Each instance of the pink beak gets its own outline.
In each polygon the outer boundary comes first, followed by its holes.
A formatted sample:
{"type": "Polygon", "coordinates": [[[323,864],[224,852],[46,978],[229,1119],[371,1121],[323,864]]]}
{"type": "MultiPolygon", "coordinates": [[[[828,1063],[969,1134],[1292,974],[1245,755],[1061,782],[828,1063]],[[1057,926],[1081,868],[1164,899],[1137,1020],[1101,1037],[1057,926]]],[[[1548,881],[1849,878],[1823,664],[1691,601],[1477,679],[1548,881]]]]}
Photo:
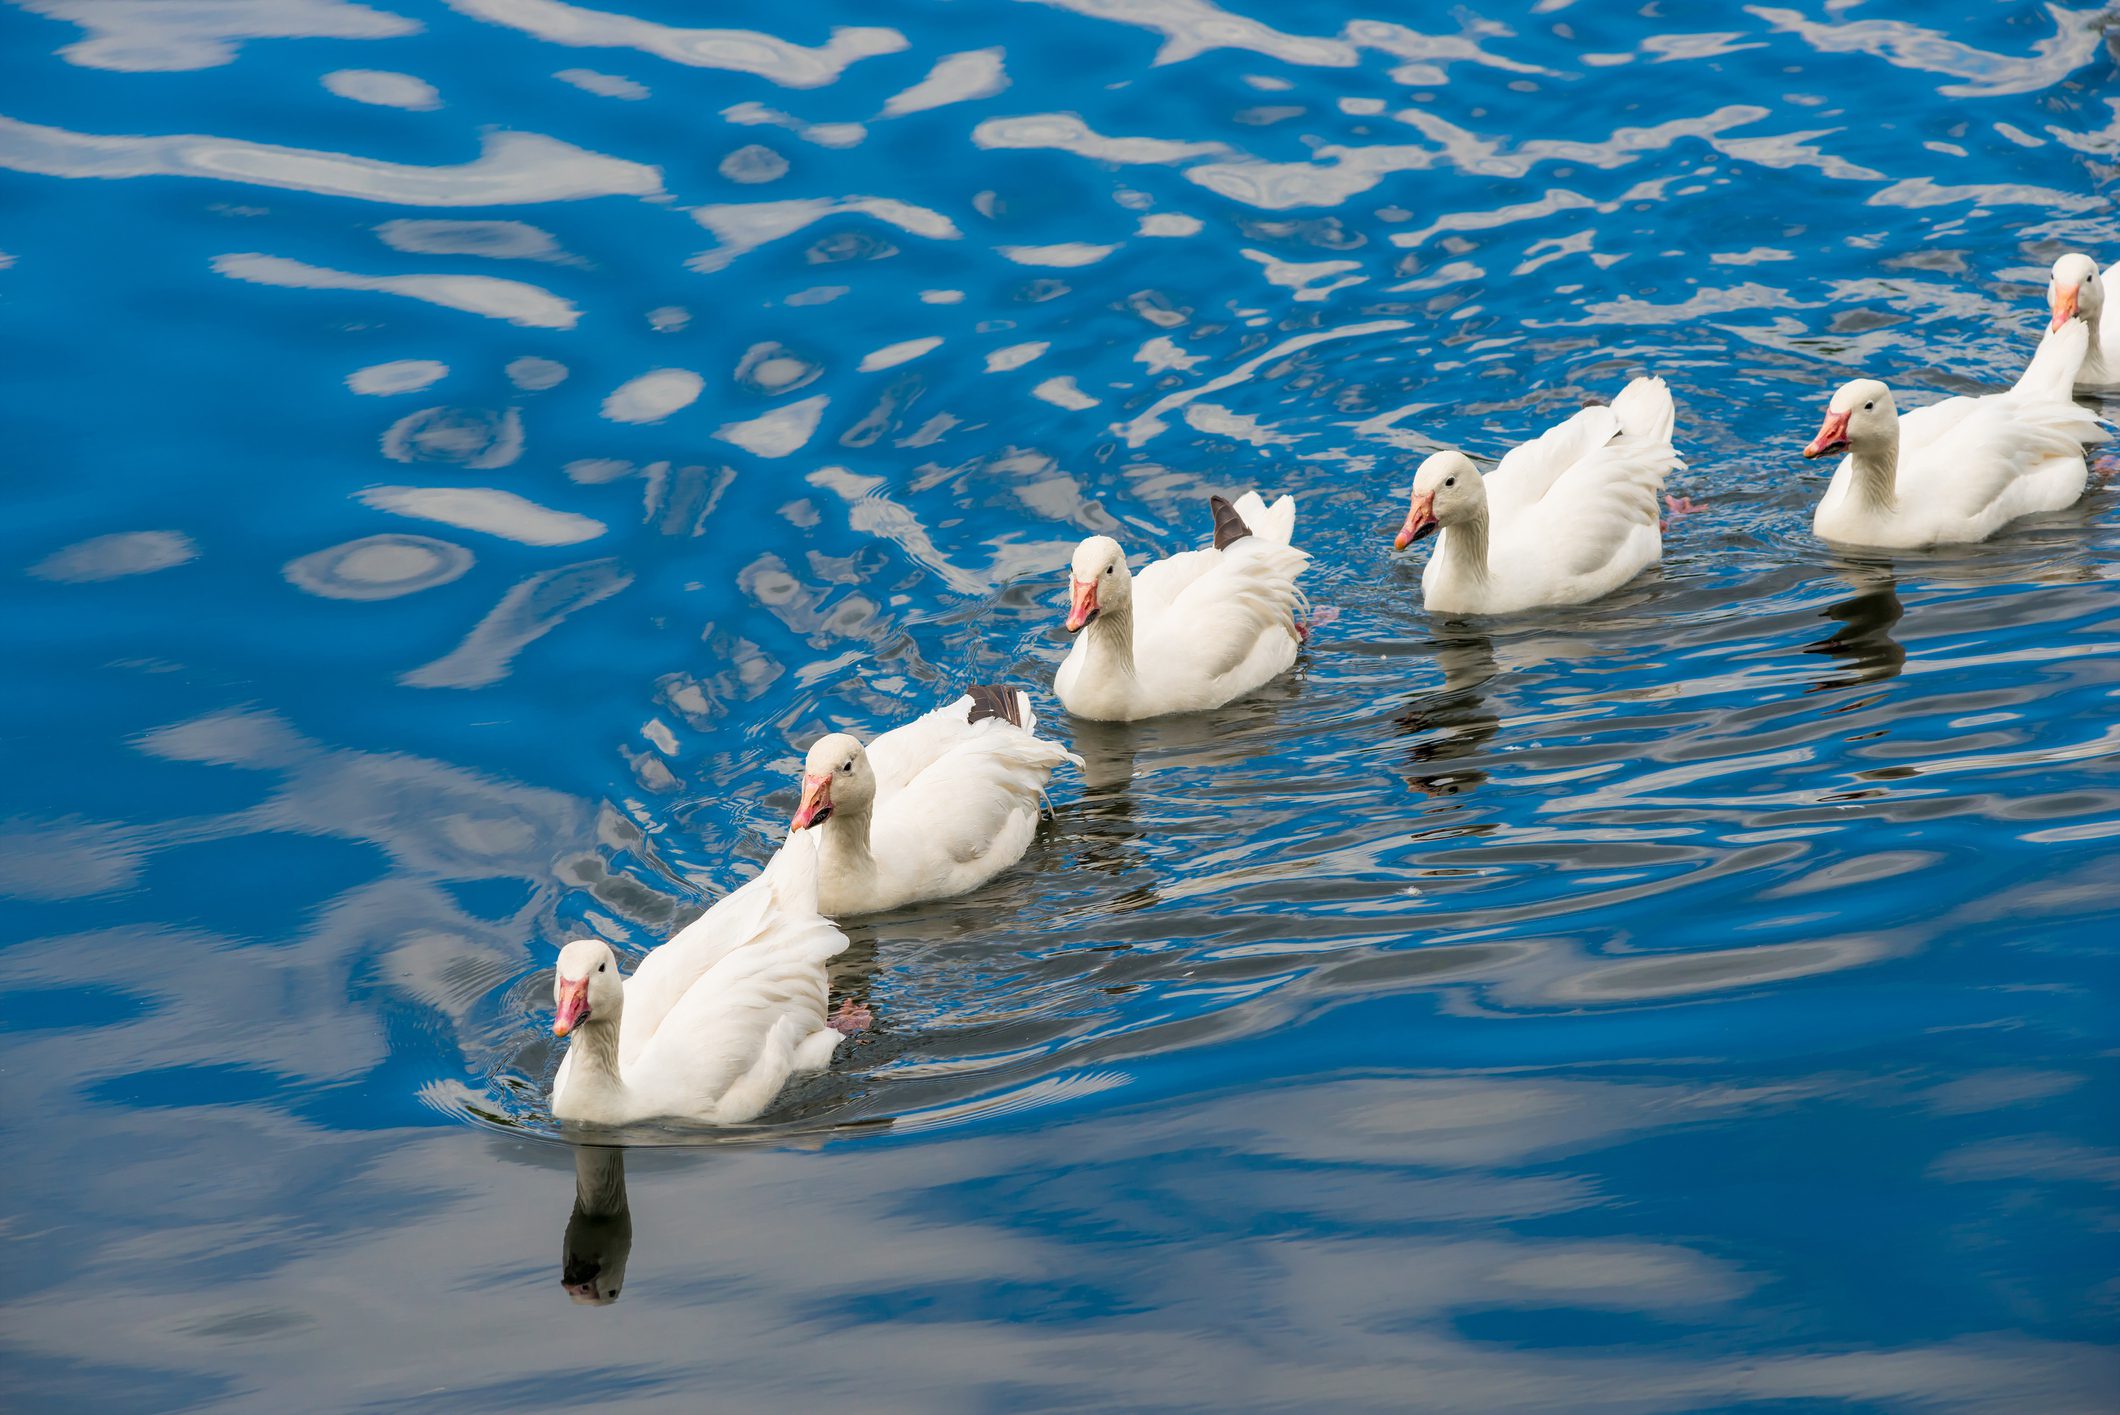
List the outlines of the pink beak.
{"type": "Polygon", "coordinates": [[[1071,595],[1069,611],[1065,621],[1065,629],[1071,633],[1080,632],[1099,612],[1096,580],[1082,581],[1070,578],[1071,595]]]}
{"type": "Polygon", "coordinates": [[[1412,543],[1436,529],[1438,523],[1433,514],[1433,493],[1423,494],[1415,493],[1408,514],[1394,541],[1394,550],[1404,550],[1412,543]]]}
{"type": "Polygon", "coordinates": [[[2070,287],[2064,290],[2055,291],[2051,300],[2052,319],[2049,331],[2057,331],[2063,328],[2067,321],[2078,313],[2080,287],[2070,287]]]}
{"type": "Polygon", "coordinates": [[[587,976],[577,980],[560,979],[556,991],[556,1015],[552,1031],[555,1036],[565,1037],[589,1017],[588,990],[591,982],[587,976]]]}
{"type": "Polygon", "coordinates": [[[831,814],[833,807],[830,792],[832,777],[828,774],[806,774],[802,780],[802,793],[798,807],[791,823],[793,829],[800,830],[822,823],[831,814]]]}
{"type": "Polygon", "coordinates": [[[1847,430],[1851,414],[1828,412],[1817,436],[1802,452],[1807,459],[1814,459],[1848,447],[1847,430]]]}

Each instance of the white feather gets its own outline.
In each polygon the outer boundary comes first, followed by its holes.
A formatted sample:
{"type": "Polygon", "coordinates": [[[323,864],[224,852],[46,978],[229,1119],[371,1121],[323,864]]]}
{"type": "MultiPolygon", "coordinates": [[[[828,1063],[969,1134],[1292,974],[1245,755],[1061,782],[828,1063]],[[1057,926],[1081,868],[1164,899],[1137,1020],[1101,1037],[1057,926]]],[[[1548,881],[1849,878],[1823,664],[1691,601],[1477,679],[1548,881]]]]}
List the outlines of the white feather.
{"type": "Polygon", "coordinates": [[[1216,708],[1256,690],[1293,666],[1301,643],[1297,617],[1305,605],[1297,583],[1310,557],[1290,545],[1296,513],[1295,498],[1286,494],[1270,505],[1250,490],[1232,504],[1251,533],[1224,547],[1178,553],[1131,573],[1117,544],[1095,537],[1076,553],[1109,554],[1112,574],[1099,618],[1081,632],[1055,677],[1055,692],[1071,714],[1089,719],[1123,721],[1216,708]]]}

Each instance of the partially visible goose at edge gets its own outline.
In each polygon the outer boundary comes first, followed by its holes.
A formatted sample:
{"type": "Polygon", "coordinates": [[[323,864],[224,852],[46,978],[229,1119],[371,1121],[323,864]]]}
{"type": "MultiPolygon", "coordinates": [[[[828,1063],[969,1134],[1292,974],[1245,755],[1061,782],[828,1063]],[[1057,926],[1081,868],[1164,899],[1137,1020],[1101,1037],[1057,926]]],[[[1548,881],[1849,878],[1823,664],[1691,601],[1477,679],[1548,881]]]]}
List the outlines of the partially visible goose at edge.
{"type": "Polygon", "coordinates": [[[1101,534],[1081,541],[1070,564],[1070,606],[1064,626],[1078,636],[1055,678],[1055,692],[1070,714],[1090,720],[1129,721],[1216,708],[1258,689],[1293,666],[1302,641],[1303,597],[1296,584],[1310,557],[1290,545],[1296,513],[1294,497],[1285,495],[1269,507],[1254,490],[1231,502],[1211,497],[1215,529],[1212,547],[1172,555],[1132,573],[1120,543],[1101,534]]]}
{"type": "Polygon", "coordinates": [[[1610,404],[1585,407],[1538,438],[1513,448],[1484,478],[1464,454],[1450,449],[1430,455],[1416,473],[1408,516],[1393,542],[1398,550],[1439,529],[1436,547],[1422,575],[1423,604],[1429,611],[1478,616],[1585,602],[1615,591],[1661,559],[1660,493],[1668,473],[1682,464],[1672,445],[1675,410],[1664,379],[1646,376],[1631,381],[1610,404]]]}
{"type": "Polygon", "coordinates": [[[2068,253],[2055,262],[2048,290],[2049,326],[2042,339],[2042,348],[2062,334],[2071,320],[2079,317],[2087,329],[2087,349],[2072,379],[2075,390],[2120,390],[2120,268],[2109,269],[2101,276],[2097,263],[2085,253],[2068,253]],[[2110,306],[2114,318],[2105,318],[2110,306]]]}
{"type": "Polygon", "coordinates": [[[2030,368],[2011,390],[1984,396],[1958,396],[1900,415],[1889,387],[1872,378],[1850,381],[1834,394],[1817,437],[1803,450],[1807,459],[1847,451],[1813,517],[1815,533],[1828,541],[1890,549],[1982,541],[2021,517],[2068,508],[2083,495],[2088,473],[2082,448],[2106,436],[2100,419],[2071,400],[2073,378],[2086,354],[2089,330],[2082,319],[2072,319],[2042,342],[2030,368]]]}
{"type": "Polygon", "coordinates": [[[962,894],[981,886],[1023,857],[1035,833],[1046,786],[1057,766],[1082,762],[1066,749],[1037,735],[1037,720],[1026,693],[1004,685],[975,685],[963,696],[865,744],[851,734],[833,733],[813,744],[806,755],[800,802],[792,823],[796,831],[815,830],[819,839],[818,895],[823,912],[835,918],[870,913],[962,894]]]}

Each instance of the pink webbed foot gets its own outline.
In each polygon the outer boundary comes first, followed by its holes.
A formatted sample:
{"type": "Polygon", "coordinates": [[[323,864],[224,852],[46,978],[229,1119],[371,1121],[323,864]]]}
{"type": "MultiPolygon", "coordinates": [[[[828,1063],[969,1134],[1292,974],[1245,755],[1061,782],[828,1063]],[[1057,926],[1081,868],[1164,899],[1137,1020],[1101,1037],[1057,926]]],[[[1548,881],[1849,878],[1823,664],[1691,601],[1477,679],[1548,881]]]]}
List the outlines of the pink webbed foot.
{"type": "Polygon", "coordinates": [[[839,1009],[828,1021],[829,1026],[844,1036],[851,1037],[871,1026],[874,1021],[874,1013],[867,1007],[850,997],[843,999],[839,1009]]]}
{"type": "Polygon", "coordinates": [[[2109,478],[2120,475],[2120,457],[2110,456],[2102,456],[2092,462],[2091,467],[2099,476],[2109,478]]]}
{"type": "Polygon", "coordinates": [[[1337,606],[1314,607],[1308,619],[1297,623],[1296,629],[1300,643],[1307,644],[1314,630],[1335,622],[1341,614],[1337,606]]]}
{"type": "Polygon", "coordinates": [[[1668,530],[1671,523],[1687,515],[1698,513],[1706,509],[1705,504],[1686,496],[1667,496],[1664,498],[1669,515],[1660,523],[1660,530],[1668,530]]]}

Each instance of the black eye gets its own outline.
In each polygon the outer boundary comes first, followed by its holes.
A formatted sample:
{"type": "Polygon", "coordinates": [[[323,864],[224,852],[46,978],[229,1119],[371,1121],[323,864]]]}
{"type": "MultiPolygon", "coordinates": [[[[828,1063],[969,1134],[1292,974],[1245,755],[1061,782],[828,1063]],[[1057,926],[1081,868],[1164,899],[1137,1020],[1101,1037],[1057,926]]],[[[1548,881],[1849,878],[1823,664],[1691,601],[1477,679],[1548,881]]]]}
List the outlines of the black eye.
{"type": "Polygon", "coordinates": [[[608,964],[606,963],[600,963],[597,972],[606,972],[608,964]]]}
{"type": "Polygon", "coordinates": [[[1867,402],[1864,406],[1865,411],[1874,409],[1874,402],[1867,402]]]}
{"type": "Polygon", "coordinates": [[[1109,576],[1113,571],[1113,566],[1106,566],[1102,573],[1109,576]]]}
{"type": "Polygon", "coordinates": [[[841,771],[849,771],[853,770],[854,762],[850,759],[842,764],[841,771]]]}
{"type": "Polygon", "coordinates": [[[1444,484],[1446,487],[1455,486],[1455,476],[1447,478],[1444,484]]]}

